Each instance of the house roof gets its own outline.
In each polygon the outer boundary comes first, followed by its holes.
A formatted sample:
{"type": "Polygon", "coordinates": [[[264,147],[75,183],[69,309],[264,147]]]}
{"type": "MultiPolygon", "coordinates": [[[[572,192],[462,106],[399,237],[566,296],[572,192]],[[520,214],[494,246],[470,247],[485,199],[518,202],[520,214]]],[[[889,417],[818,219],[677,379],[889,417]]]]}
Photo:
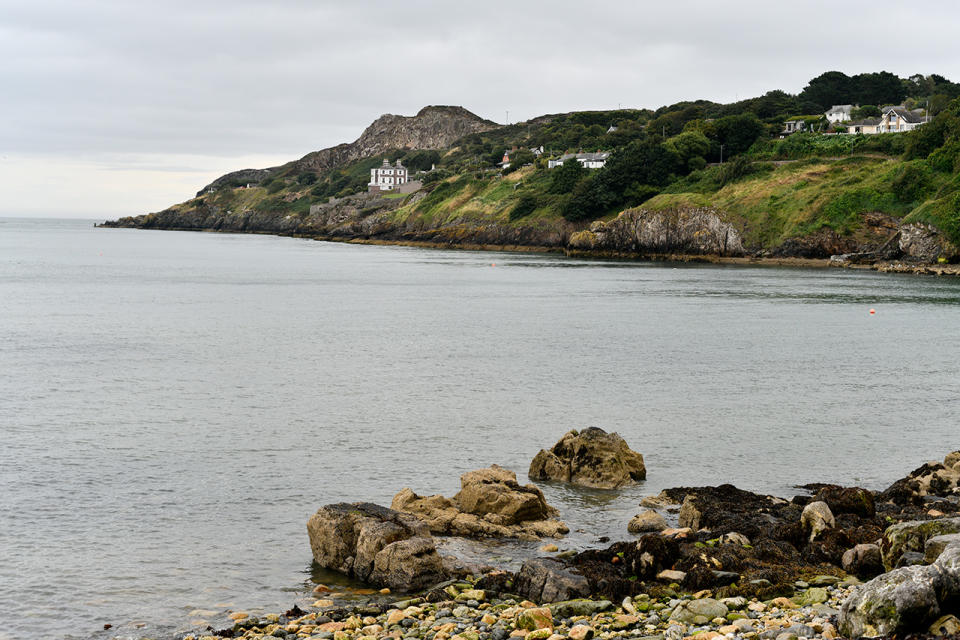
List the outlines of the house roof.
{"type": "Polygon", "coordinates": [[[857,126],[876,126],[880,124],[881,120],[880,118],[867,118],[862,120],[848,123],[845,125],[850,127],[857,126]]]}
{"type": "Polygon", "coordinates": [[[844,105],[835,105],[830,108],[826,113],[844,112],[849,112],[853,109],[853,105],[848,104],[844,105]]]}
{"type": "Polygon", "coordinates": [[[579,160],[592,161],[598,161],[605,160],[610,157],[610,152],[596,152],[594,153],[587,153],[565,154],[558,158],[562,161],[572,158],[575,158],[579,160]]]}
{"type": "Polygon", "coordinates": [[[894,113],[902,118],[908,123],[916,124],[924,122],[924,116],[920,113],[916,111],[913,111],[898,107],[896,107],[885,110],[885,114],[894,113]]]}

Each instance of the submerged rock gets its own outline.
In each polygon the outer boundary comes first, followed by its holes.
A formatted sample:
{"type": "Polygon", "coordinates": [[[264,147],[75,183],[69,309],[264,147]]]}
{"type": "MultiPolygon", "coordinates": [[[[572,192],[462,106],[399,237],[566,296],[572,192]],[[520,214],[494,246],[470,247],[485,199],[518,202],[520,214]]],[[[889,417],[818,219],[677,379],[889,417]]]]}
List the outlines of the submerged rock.
{"type": "Polygon", "coordinates": [[[494,465],[489,468],[467,472],[461,476],[461,490],[452,499],[439,495],[421,497],[406,487],[393,498],[391,508],[411,514],[423,520],[433,533],[471,537],[496,537],[534,540],[543,537],[560,537],[570,531],[563,523],[555,518],[557,511],[548,505],[541,491],[534,485],[519,485],[513,472],[494,465]]]}
{"type": "Polygon", "coordinates": [[[573,430],[564,435],[550,450],[540,450],[531,463],[528,474],[531,479],[561,481],[592,488],[615,489],[647,478],[643,457],[640,453],[633,451],[617,433],[609,433],[597,427],[590,427],[580,432],[573,430]]]}
{"type": "Polygon", "coordinates": [[[314,560],[320,566],[338,571],[378,585],[402,591],[419,589],[443,580],[445,576],[441,559],[425,524],[415,517],[374,504],[358,502],[333,504],[322,507],[308,520],[307,528],[314,560]]]}

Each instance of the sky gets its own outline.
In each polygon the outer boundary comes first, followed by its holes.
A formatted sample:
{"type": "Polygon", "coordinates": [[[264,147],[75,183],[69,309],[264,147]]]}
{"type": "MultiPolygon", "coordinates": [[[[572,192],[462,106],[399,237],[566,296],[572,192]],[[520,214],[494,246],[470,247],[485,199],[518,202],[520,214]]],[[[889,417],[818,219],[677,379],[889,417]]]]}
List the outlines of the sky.
{"type": "Polygon", "coordinates": [[[810,79],[829,69],[856,73],[886,70],[901,76],[935,73],[960,81],[959,3],[933,0],[923,3],[748,0],[647,2],[639,0],[585,0],[457,2],[453,0],[362,1],[288,0],[0,0],[0,216],[43,216],[105,219],[156,211],[191,197],[204,185],[230,170],[275,166],[321,148],[355,140],[369,123],[384,113],[412,115],[427,104],[459,105],[496,122],[517,122],[543,114],[589,109],[650,108],[699,97],[726,103],[778,89],[797,94],[810,79]]]}

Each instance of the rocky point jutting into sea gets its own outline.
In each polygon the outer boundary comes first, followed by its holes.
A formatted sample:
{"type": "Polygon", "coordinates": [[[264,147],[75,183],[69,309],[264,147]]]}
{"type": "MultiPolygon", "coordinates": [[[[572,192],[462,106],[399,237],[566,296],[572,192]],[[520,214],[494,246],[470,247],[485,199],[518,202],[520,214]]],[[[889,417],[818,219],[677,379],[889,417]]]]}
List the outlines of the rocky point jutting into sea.
{"type": "MultiPolygon", "coordinates": [[[[732,181],[711,198],[698,193],[662,192],[642,184],[647,200],[641,205],[615,208],[616,213],[581,217],[558,213],[572,195],[556,195],[550,183],[554,175],[542,160],[510,172],[462,158],[453,176],[443,170],[422,169],[408,191],[365,189],[365,176],[381,159],[431,152],[435,161],[455,156],[482,134],[505,140],[521,135],[522,125],[505,127],[481,118],[460,107],[431,106],[410,117],[386,115],[372,123],[355,142],[314,152],[280,167],[241,170],[224,175],[201,189],[195,198],[161,211],[102,223],[107,227],[279,234],[328,240],[487,249],[565,252],[570,255],[679,260],[721,261],[870,268],[885,271],[943,274],[957,273],[960,250],[945,232],[922,217],[898,216],[863,205],[841,223],[824,213],[823,223],[812,220],[848,196],[842,191],[859,182],[863,164],[877,164],[876,171],[887,171],[900,160],[879,157],[784,160],[774,164],[741,160],[739,183],[732,181]],[[781,210],[799,210],[798,220],[785,230],[781,210]],[[757,191],[770,192],[766,205],[757,205],[757,191]],[[824,193],[805,194],[810,185],[817,185],[824,193]]],[[[528,128],[544,127],[573,114],[540,117],[525,123],[528,128]]],[[[848,197],[863,198],[858,191],[848,197]]]]}
{"type": "MultiPolygon", "coordinates": [[[[369,582],[372,588],[359,604],[353,594],[317,584],[312,595],[286,612],[254,616],[240,610],[229,614],[233,626],[180,637],[309,638],[316,640],[507,640],[590,640],[594,638],[796,640],[806,638],[951,636],[960,631],[960,450],[926,464],[881,492],[812,482],[791,500],[744,491],[730,485],[672,488],[644,499],[628,528],[638,536],[600,548],[578,552],[562,550],[563,523],[540,527],[556,515],[535,485],[519,486],[514,474],[495,466],[463,474],[461,491],[452,501],[442,497],[418,498],[407,488],[398,493],[391,508],[361,502],[324,505],[306,523],[315,563],[369,582]],[[521,536],[554,538],[515,572],[439,554],[434,535],[502,538],[522,531],[521,536]]],[[[566,483],[590,475],[590,485],[612,489],[634,480],[645,461],[617,435],[594,428],[567,433],[548,453],[544,450],[531,462],[530,475],[566,483]]]]}

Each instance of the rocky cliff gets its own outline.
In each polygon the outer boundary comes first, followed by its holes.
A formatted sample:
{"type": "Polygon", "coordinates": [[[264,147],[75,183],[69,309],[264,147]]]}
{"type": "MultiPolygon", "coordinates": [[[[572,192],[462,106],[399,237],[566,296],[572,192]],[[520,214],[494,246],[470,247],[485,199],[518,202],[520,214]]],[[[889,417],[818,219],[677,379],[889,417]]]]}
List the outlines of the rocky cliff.
{"type": "MultiPolygon", "coordinates": [[[[379,155],[391,150],[444,149],[449,147],[458,139],[468,134],[486,131],[496,128],[501,125],[481,118],[461,106],[427,106],[411,117],[389,114],[380,117],[367,127],[356,141],[310,153],[293,163],[297,172],[310,171],[324,172],[358,159],[379,155]]],[[[277,168],[265,169],[248,169],[229,173],[217,179],[200,190],[197,196],[222,188],[261,183],[271,177],[277,168]]]]}

